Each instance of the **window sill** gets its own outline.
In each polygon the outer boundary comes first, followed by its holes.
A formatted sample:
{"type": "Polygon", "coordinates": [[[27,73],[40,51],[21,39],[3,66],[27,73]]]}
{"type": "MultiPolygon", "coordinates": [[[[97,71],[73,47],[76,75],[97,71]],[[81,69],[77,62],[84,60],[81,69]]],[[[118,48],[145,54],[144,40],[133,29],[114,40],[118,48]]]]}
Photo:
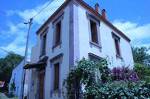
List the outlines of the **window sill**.
{"type": "Polygon", "coordinates": [[[92,45],[101,49],[102,47],[97,43],[90,41],[90,45],[92,45]]]}
{"type": "Polygon", "coordinates": [[[51,48],[54,49],[59,46],[61,49],[61,42],[56,44],[51,48]]]}

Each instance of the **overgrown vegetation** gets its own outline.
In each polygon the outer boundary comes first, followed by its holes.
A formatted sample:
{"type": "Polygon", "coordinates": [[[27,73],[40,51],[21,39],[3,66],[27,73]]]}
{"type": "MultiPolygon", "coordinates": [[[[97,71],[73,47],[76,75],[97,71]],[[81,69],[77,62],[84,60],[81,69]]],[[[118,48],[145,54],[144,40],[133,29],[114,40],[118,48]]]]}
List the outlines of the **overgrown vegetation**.
{"type": "Polygon", "coordinates": [[[135,47],[132,48],[133,52],[133,56],[135,64],[134,69],[138,75],[140,79],[146,81],[146,82],[150,82],[150,56],[148,52],[150,49],[150,48],[142,47],[137,47],[133,48],[135,47]]]}
{"type": "Polygon", "coordinates": [[[67,78],[64,82],[64,86],[65,85],[67,90],[67,94],[65,97],[68,99],[81,99],[79,98],[88,99],[145,99],[150,98],[150,84],[144,81],[140,81],[139,78],[134,70],[131,70],[126,67],[119,68],[115,68],[111,70],[108,68],[107,60],[103,59],[99,62],[89,61],[91,60],[82,59],[82,60],[78,62],[76,68],[70,71],[70,72],[67,78]]]}
{"type": "Polygon", "coordinates": [[[142,47],[132,47],[133,56],[135,64],[136,63],[138,63],[144,65],[150,65],[150,56],[148,52],[150,49],[150,48],[142,47]]]}
{"type": "Polygon", "coordinates": [[[138,63],[136,63],[134,69],[137,73],[140,79],[142,80],[150,83],[150,67],[148,66],[143,65],[138,63]]]}
{"type": "Polygon", "coordinates": [[[14,53],[10,53],[4,58],[0,58],[0,81],[5,81],[5,86],[4,87],[0,89],[0,93],[2,91],[7,91],[8,89],[8,84],[10,80],[12,72],[12,71],[15,67],[16,66],[22,61],[23,57],[14,53]]]}

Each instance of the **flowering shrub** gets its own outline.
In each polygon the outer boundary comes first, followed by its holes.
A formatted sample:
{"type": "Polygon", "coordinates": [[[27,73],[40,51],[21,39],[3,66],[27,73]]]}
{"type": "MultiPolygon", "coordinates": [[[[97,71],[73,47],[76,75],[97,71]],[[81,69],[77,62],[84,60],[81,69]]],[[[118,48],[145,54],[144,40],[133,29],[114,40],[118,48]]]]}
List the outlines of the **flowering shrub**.
{"type": "Polygon", "coordinates": [[[79,61],[75,69],[71,70],[67,78],[64,82],[65,87],[66,85],[67,93],[65,99],[89,99],[146,99],[150,98],[150,84],[147,84],[149,83],[139,81],[139,79],[136,73],[136,72],[133,71],[126,67],[120,68],[115,68],[111,70],[107,67],[107,63],[105,59],[100,61],[100,63],[97,63],[89,60],[81,59],[83,60],[79,61]],[[99,70],[99,74],[98,72],[99,70]]]}
{"type": "Polygon", "coordinates": [[[138,81],[139,79],[135,71],[131,70],[127,67],[117,67],[113,68],[111,72],[112,74],[112,79],[115,80],[120,81],[118,80],[131,81],[138,81]]]}

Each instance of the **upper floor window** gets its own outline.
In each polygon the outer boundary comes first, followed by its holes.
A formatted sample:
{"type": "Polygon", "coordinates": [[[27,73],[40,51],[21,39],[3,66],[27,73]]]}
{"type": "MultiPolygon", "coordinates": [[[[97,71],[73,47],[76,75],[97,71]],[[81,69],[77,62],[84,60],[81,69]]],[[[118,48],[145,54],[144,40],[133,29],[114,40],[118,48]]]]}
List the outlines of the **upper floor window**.
{"type": "Polygon", "coordinates": [[[93,44],[95,48],[96,47],[101,48],[100,41],[100,28],[99,30],[100,25],[100,21],[98,17],[90,13],[86,12],[87,17],[89,21],[89,26],[88,24],[89,30],[90,35],[89,33],[90,41],[90,45],[93,46],[93,44]]]}
{"type": "Polygon", "coordinates": [[[91,35],[91,41],[98,44],[98,33],[97,26],[96,22],[95,22],[91,20],[90,19],[90,23],[91,35]]]}
{"type": "Polygon", "coordinates": [[[120,38],[116,35],[114,33],[112,34],[113,36],[114,41],[116,52],[116,56],[120,56],[119,57],[121,56],[120,45],[120,38]]]}
{"type": "Polygon", "coordinates": [[[64,12],[63,11],[61,12],[54,18],[53,23],[52,21],[54,31],[53,34],[53,44],[52,49],[53,49],[58,46],[62,47],[61,46],[62,40],[62,21],[64,16],[64,12]]]}
{"type": "Polygon", "coordinates": [[[60,44],[61,42],[61,21],[60,21],[56,24],[55,33],[55,44],[56,46],[60,44]]]}
{"type": "Polygon", "coordinates": [[[46,45],[47,33],[47,28],[41,36],[41,56],[45,55],[46,53],[46,45]]]}

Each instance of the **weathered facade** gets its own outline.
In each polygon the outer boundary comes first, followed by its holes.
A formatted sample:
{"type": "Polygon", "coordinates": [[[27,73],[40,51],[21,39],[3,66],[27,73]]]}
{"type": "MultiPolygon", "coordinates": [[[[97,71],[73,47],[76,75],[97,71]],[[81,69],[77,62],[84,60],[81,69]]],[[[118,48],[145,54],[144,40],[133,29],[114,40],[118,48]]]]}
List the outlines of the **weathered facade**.
{"type": "Polygon", "coordinates": [[[28,99],[63,99],[63,90],[64,92],[63,82],[69,72],[69,70],[73,67],[77,60],[84,58],[106,58],[110,62],[109,67],[112,68],[118,66],[130,66],[130,68],[133,68],[133,59],[131,47],[129,38],[115,27],[106,19],[105,10],[102,10],[102,14],[101,14],[97,3],[94,9],[81,0],[66,0],[62,6],[45,22],[37,32],[37,45],[32,48],[31,63],[24,67],[31,70],[30,74],[29,89],[29,94],[28,99]]]}
{"type": "MultiPolygon", "coordinates": [[[[23,68],[24,64],[24,60],[23,60],[13,69],[11,77],[9,84],[9,93],[11,93],[12,92],[15,96],[20,97],[21,91],[21,86],[22,82],[21,84],[22,76],[23,68]],[[12,89],[12,87],[13,86],[16,88],[12,89]],[[12,85],[13,84],[15,85],[12,85]]],[[[28,88],[28,82],[27,84],[28,78],[28,70],[26,70],[26,74],[25,79],[26,77],[24,87],[24,96],[28,95],[27,94],[28,88]]]]}

